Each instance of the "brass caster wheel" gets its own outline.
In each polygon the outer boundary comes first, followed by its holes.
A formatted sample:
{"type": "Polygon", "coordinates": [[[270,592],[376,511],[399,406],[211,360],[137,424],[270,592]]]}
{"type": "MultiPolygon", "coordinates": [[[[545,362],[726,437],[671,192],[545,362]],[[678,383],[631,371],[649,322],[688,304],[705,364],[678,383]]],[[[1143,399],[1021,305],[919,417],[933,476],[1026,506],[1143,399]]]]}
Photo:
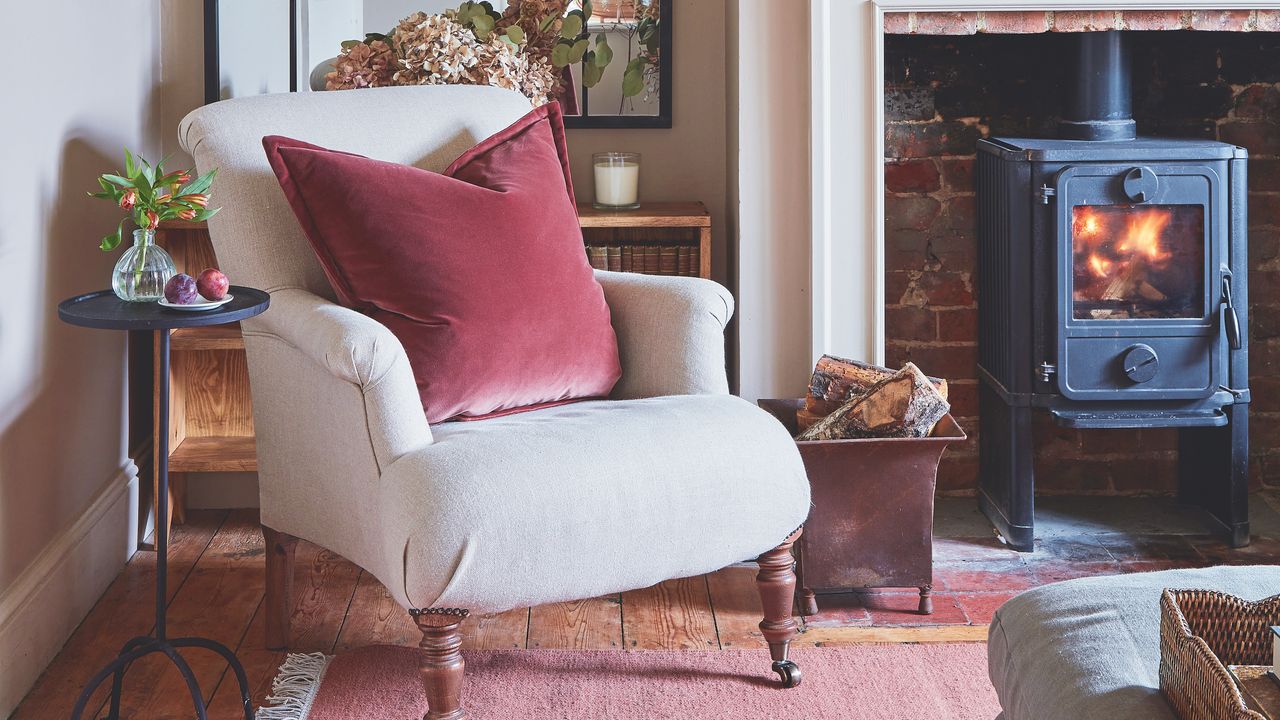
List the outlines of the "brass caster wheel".
{"type": "Polygon", "coordinates": [[[782,687],[787,689],[796,687],[801,683],[802,677],[801,671],[798,665],[790,660],[784,661],[775,661],[772,666],[773,671],[779,675],[782,683],[782,687]]]}

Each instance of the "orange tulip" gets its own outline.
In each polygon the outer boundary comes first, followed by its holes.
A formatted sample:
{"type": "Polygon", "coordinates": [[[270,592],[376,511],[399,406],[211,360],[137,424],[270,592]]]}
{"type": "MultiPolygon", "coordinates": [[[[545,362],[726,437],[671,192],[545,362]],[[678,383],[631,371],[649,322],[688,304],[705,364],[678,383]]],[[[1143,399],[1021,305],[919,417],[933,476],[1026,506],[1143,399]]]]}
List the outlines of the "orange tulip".
{"type": "Polygon", "coordinates": [[[125,192],[120,199],[119,206],[126,211],[131,210],[136,205],[137,195],[135,190],[130,189],[125,192]]]}
{"type": "Polygon", "coordinates": [[[147,229],[154,229],[158,227],[159,219],[157,214],[151,210],[146,211],[147,225],[147,229]]]}
{"type": "Polygon", "coordinates": [[[189,221],[194,219],[196,215],[196,211],[192,209],[186,209],[179,212],[178,217],[183,220],[189,221]]]}

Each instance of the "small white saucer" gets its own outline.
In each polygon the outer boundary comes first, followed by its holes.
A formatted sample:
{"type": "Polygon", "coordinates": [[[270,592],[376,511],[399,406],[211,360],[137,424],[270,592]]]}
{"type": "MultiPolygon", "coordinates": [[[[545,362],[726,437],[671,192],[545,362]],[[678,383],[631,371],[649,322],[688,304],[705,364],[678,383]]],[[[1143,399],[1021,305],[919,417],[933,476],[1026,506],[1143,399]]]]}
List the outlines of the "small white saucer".
{"type": "Polygon", "coordinates": [[[233,296],[228,294],[222,300],[212,301],[207,300],[201,296],[197,296],[198,302],[187,304],[180,304],[170,303],[167,299],[162,297],[157,301],[159,305],[175,310],[192,312],[210,310],[226,304],[233,300],[233,296]]]}

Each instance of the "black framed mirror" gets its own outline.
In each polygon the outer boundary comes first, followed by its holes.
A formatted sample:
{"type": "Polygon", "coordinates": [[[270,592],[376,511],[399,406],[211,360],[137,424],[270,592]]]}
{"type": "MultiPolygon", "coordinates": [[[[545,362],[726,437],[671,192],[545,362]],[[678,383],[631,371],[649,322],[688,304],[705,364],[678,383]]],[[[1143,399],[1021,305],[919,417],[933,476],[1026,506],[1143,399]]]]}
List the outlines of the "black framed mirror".
{"type": "MultiPolygon", "coordinates": [[[[489,65],[524,68],[501,80],[530,96],[559,100],[565,112],[565,126],[572,128],[671,128],[672,119],[672,0],[528,0],[489,0],[485,2],[450,0],[204,0],[205,42],[205,103],[248,94],[328,90],[385,84],[419,84],[428,73],[421,71],[422,56],[407,49],[423,47],[422,39],[449,36],[452,47],[461,44],[495,61],[489,65]],[[523,53],[524,60],[510,61],[523,53]]],[[[452,78],[460,82],[481,80],[452,78]]]]}

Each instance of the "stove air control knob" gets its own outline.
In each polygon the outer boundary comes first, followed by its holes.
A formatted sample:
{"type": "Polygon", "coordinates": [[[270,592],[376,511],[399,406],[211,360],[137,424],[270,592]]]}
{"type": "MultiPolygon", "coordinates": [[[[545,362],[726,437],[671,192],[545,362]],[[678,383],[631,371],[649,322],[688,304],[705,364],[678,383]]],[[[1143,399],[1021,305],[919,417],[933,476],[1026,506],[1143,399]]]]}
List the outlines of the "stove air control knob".
{"type": "Polygon", "coordinates": [[[1123,189],[1126,196],[1132,201],[1138,203],[1151,202],[1154,198],[1159,186],[1158,176],[1149,167],[1132,167],[1123,177],[1123,189]]]}
{"type": "Polygon", "coordinates": [[[1139,343],[1133,345],[1126,349],[1121,359],[1124,373],[1133,383],[1142,383],[1152,380],[1158,372],[1159,359],[1155,350],[1148,345],[1139,343]]]}

